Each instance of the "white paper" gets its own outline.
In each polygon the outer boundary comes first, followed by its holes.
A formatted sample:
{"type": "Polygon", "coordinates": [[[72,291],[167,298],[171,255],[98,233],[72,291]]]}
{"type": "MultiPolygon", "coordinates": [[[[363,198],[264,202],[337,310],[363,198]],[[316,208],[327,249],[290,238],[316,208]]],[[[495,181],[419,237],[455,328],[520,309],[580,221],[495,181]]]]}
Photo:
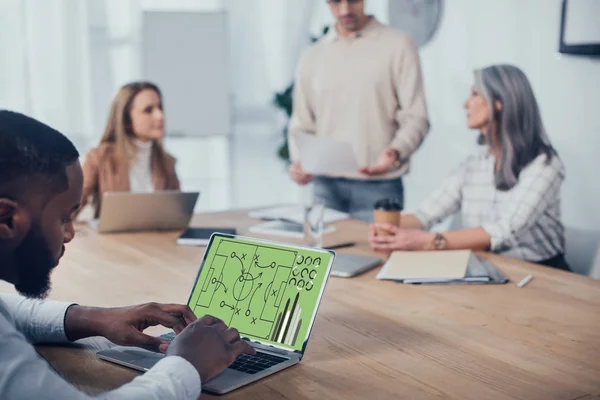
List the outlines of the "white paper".
{"type": "MultiPolygon", "coordinates": [[[[304,238],[304,234],[302,225],[299,225],[297,230],[296,227],[286,227],[286,222],[280,221],[270,221],[255,225],[254,225],[249,228],[249,231],[253,233],[257,233],[290,237],[295,238],[302,239],[304,238]]],[[[323,228],[323,235],[331,233],[335,231],[335,227],[331,226],[323,228]]]]}
{"type": "MultiPolygon", "coordinates": [[[[248,212],[248,217],[256,219],[279,220],[293,221],[299,224],[304,224],[304,208],[301,206],[282,206],[276,207],[262,209],[248,212]]],[[[350,218],[348,214],[333,209],[325,208],[323,220],[325,224],[347,219],[350,218]]]]}
{"type": "Polygon", "coordinates": [[[359,168],[354,151],[350,143],[339,141],[310,134],[300,132],[294,135],[294,138],[299,155],[299,159],[305,172],[314,175],[318,175],[348,173],[356,173],[359,168]]]}

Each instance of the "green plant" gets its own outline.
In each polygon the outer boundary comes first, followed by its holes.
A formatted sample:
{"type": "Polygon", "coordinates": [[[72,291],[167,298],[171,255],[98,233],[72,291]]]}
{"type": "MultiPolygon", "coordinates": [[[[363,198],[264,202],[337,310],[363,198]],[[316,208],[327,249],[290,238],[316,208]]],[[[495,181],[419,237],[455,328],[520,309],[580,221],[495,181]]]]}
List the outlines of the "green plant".
{"type": "MultiPolygon", "coordinates": [[[[280,147],[278,150],[278,157],[284,161],[289,163],[290,159],[288,141],[288,130],[289,120],[291,117],[293,109],[293,97],[294,81],[290,85],[281,92],[275,93],[273,100],[274,106],[284,111],[288,117],[288,121],[283,130],[284,143],[280,147]]],[[[311,43],[315,43],[322,37],[328,34],[329,26],[324,26],[321,37],[311,37],[311,43]]]]}

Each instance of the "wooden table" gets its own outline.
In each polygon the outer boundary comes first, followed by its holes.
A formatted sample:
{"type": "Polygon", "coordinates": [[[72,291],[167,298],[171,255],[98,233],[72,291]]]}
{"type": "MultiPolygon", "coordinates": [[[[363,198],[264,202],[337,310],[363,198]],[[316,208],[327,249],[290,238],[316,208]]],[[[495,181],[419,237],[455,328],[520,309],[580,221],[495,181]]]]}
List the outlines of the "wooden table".
{"type": "MultiPolygon", "coordinates": [[[[600,399],[600,282],[581,276],[492,255],[485,255],[512,280],[507,285],[457,286],[413,286],[375,280],[376,270],[352,279],[330,278],[304,360],[298,365],[227,395],[231,399],[478,399],[600,399]],[[531,272],[536,278],[521,290],[514,284],[531,272]]],[[[87,305],[116,306],[152,301],[185,303],[205,248],[176,246],[177,233],[154,233],[99,235],[82,227],[82,233],[68,247],[64,260],[54,273],[52,298],[75,301],[87,305]]],[[[83,390],[96,394],[115,388],[133,379],[138,373],[95,359],[94,349],[106,345],[106,341],[93,339],[77,346],[39,346],[38,350],[64,377],[83,390]]],[[[366,224],[358,221],[343,221],[336,224],[336,230],[325,242],[357,241],[359,245],[339,251],[360,254],[371,254],[366,241],[366,224]]],[[[195,215],[193,226],[236,226],[242,234],[256,221],[248,220],[246,211],[195,215]]],[[[5,284],[0,290],[9,290],[5,284]]]]}

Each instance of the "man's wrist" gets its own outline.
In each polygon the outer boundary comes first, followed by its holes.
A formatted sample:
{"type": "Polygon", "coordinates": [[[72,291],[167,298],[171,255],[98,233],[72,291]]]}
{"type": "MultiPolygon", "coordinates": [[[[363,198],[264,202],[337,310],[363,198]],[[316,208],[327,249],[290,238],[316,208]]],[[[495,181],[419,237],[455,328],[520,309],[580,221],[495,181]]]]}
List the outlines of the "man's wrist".
{"type": "Polygon", "coordinates": [[[104,336],[104,335],[101,329],[101,320],[102,308],[83,307],[75,304],[68,308],[65,314],[65,333],[68,340],[73,341],[89,337],[98,336],[104,336]]]}
{"type": "Polygon", "coordinates": [[[392,168],[396,169],[400,167],[401,165],[401,154],[399,150],[394,148],[389,147],[392,153],[394,156],[394,160],[392,166],[392,168]]]}

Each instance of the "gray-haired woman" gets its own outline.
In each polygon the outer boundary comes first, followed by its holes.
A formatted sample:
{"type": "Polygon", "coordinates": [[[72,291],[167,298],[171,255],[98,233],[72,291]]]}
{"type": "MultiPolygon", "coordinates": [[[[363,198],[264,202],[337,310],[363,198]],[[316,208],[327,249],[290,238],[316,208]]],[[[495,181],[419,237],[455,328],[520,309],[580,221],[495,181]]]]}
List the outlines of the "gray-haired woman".
{"type": "Polygon", "coordinates": [[[427,250],[460,249],[489,250],[504,255],[561,269],[570,270],[564,259],[564,229],[561,221],[560,204],[560,188],[565,176],[564,167],[546,134],[540,116],[537,102],[525,74],[515,66],[497,65],[475,71],[475,84],[465,104],[468,128],[479,130],[480,149],[466,159],[452,175],[413,212],[402,216],[400,226],[381,224],[371,226],[369,236],[371,246],[376,250],[427,250]],[[427,232],[432,226],[460,210],[463,229],[439,234],[427,232]],[[390,235],[377,235],[375,229],[387,231],[390,235]]]}

